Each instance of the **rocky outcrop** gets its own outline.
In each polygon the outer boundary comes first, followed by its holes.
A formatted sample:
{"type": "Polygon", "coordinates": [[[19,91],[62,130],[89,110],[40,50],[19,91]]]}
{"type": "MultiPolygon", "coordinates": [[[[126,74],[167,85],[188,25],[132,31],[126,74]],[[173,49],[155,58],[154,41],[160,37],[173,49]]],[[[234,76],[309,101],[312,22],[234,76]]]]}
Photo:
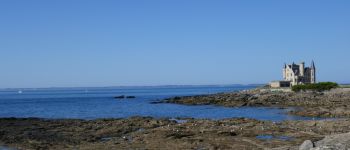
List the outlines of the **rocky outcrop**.
{"type": "Polygon", "coordinates": [[[189,105],[218,105],[230,107],[255,106],[263,106],[286,107],[297,107],[303,109],[298,109],[290,112],[291,114],[303,116],[318,117],[350,117],[350,91],[348,90],[336,89],[331,91],[323,92],[301,92],[297,93],[293,92],[284,92],[272,91],[257,89],[253,89],[255,90],[250,90],[237,92],[227,93],[223,93],[208,95],[177,97],[166,99],[162,102],[169,103],[173,103],[189,105]]]}

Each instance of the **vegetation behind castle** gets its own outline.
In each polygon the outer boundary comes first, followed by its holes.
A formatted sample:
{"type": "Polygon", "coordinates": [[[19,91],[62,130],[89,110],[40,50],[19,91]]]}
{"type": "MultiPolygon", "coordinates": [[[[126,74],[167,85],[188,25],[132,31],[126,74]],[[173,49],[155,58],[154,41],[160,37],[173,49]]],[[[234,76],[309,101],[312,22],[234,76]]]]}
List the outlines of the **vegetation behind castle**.
{"type": "Polygon", "coordinates": [[[328,90],[339,87],[339,85],[337,83],[333,82],[318,82],[320,83],[308,84],[300,85],[296,85],[292,86],[292,90],[295,92],[304,91],[317,91],[319,92],[328,90]]]}

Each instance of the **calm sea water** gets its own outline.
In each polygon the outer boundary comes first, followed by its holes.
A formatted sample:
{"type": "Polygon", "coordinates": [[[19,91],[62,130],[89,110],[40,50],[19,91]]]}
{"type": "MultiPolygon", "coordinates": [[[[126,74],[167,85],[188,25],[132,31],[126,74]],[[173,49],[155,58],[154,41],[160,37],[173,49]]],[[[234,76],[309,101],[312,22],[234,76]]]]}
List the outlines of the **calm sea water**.
{"type": "Polygon", "coordinates": [[[286,110],[275,108],[259,108],[255,107],[233,108],[228,108],[208,105],[204,106],[189,106],[173,104],[151,104],[151,102],[174,96],[179,96],[205,94],[234,91],[254,88],[255,86],[240,86],[172,86],[150,87],[119,87],[97,88],[58,88],[36,89],[6,89],[0,90],[0,117],[29,117],[52,118],[74,118],[85,119],[108,118],[122,118],[134,116],[170,117],[170,118],[181,117],[219,119],[237,117],[245,117],[263,120],[271,120],[275,121],[301,119],[307,119],[307,118],[285,115],[286,110]],[[126,99],[122,100],[114,99],[113,96],[128,95],[136,96],[136,99],[126,99]]]}

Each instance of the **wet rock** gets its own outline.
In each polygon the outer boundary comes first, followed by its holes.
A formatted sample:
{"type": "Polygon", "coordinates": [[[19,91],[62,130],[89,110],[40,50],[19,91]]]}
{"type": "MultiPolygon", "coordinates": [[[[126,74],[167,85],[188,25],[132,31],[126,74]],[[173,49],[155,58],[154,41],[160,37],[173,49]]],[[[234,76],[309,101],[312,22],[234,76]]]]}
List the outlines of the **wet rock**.
{"type": "Polygon", "coordinates": [[[124,99],[125,97],[125,95],[119,95],[121,96],[116,96],[113,98],[118,99],[124,99]]]}

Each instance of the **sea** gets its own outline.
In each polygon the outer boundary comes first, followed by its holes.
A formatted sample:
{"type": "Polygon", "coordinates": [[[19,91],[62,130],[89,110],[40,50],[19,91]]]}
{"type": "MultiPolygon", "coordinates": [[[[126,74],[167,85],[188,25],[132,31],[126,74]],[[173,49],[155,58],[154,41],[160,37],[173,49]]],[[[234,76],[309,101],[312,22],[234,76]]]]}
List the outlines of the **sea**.
{"type": "Polygon", "coordinates": [[[16,89],[0,89],[0,117],[11,117],[26,118],[31,117],[51,119],[82,119],[117,118],[126,118],[134,116],[144,116],[158,118],[190,118],[213,119],[219,119],[243,117],[261,120],[281,121],[286,120],[303,120],[311,118],[288,115],[286,112],[293,108],[282,109],[271,107],[235,107],[231,108],[219,106],[209,105],[192,106],[164,103],[152,103],[167,98],[178,96],[183,96],[202,95],[226,92],[231,92],[256,88],[258,85],[210,85],[206,86],[147,86],[125,87],[85,87],[75,88],[38,88],[16,89]],[[114,97],[122,95],[131,96],[137,97],[133,99],[115,99],[114,97]]]}

